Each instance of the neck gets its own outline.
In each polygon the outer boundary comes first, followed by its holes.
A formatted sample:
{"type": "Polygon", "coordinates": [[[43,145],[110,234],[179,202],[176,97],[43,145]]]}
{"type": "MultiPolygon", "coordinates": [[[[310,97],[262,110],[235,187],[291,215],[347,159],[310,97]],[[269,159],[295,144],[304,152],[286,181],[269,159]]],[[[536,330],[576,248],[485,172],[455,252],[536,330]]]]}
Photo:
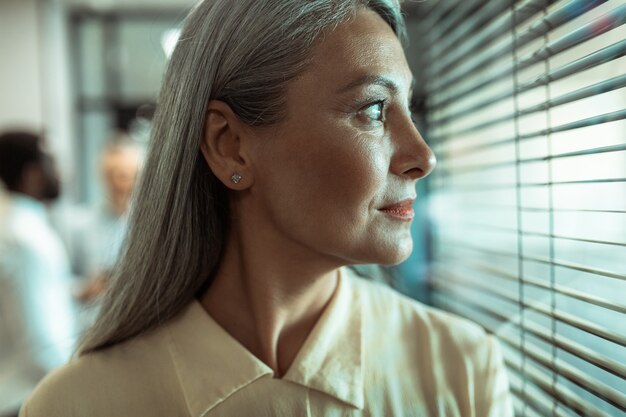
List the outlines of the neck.
{"type": "Polygon", "coordinates": [[[110,209],[113,213],[119,217],[123,215],[126,211],[128,207],[128,200],[126,197],[112,196],[109,200],[109,205],[110,209]]]}
{"type": "Polygon", "coordinates": [[[206,311],[229,333],[258,358],[272,368],[277,376],[284,375],[332,297],[337,286],[338,265],[306,259],[301,250],[283,245],[280,251],[268,235],[260,230],[252,234],[243,234],[236,226],[230,234],[220,266],[208,291],[203,295],[201,302],[206,311]]]}

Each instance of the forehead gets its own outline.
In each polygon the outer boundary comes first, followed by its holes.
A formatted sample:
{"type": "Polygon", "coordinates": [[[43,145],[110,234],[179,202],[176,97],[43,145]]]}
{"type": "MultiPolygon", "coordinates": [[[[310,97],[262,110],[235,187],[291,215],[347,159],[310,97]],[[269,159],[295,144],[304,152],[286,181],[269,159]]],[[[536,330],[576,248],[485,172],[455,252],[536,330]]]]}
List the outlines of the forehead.
{"type": "Polygon", "coordinates": [[[314,48],[309,69],[304,76],[311,78],[325,87],[338,86],[363,77],[381,75],[391,79],[402,88],[409,89],[412,78],[401,43],[389,25],[372,10],[362,8],[357,11],[353,17],[338,26],[334,30],[323,35],[320,41],[314,48]]]}

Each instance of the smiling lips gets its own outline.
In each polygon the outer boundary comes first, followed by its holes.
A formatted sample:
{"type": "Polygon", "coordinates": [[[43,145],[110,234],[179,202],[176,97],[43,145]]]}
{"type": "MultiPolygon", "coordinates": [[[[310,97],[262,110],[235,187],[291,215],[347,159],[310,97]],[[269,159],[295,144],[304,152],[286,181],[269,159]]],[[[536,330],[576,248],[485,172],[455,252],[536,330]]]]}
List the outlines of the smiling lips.
{"type": "Polygon", "coordinates": [[[415,200],[413,199],[408,199],[380,209],[378,209],[382,212],[390,216],[401,220],[410,221],[413,219],[415,214],[412,206],[415,200]]]}

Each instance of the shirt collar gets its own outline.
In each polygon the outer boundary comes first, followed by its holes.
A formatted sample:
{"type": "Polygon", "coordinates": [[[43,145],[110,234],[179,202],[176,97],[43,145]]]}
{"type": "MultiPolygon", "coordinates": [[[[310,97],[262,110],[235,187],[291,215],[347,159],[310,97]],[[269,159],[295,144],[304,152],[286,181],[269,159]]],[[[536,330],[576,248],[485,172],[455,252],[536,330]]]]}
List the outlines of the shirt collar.
{"type": "Polygon", "coordinates": [[[337,291],[326,309],[313,329],[291,367],[283,378],[284,379],[325,393],[357,408],[362,409],[364,405],[363,391],[362,350],[362,315],[360,299],[351,286],[351,272],[343,267],[340,271],[337,291]]]}
{"type": "MultiPolygon", "coordinates": [[[[273,376],[273,370],[253,355],[207,314],[198,301],[194,301],[185,310],[167,326],[171,354],[187,404],[192,416],[201,416],[234,393],[260,378],[273,376]]],[[[351,287],[351,273],[342,267],[336,293],[309,335],[283,380],[302,385],[329,395],[356,408],[363,409],[364,403],[363,395],[361,305],[357,295],[351,287]]]]}
{"type": "Polygon", "coordinates": [[[201,416],[234,393],[255,380],[264,376],[273,374],[273,370],[255,357],[211,318],[197,301],[193,301],[187,308],[182,315],[173,320],[169,327],[170,351],[187,404],[192,416],[197,417],[201,416]]]}

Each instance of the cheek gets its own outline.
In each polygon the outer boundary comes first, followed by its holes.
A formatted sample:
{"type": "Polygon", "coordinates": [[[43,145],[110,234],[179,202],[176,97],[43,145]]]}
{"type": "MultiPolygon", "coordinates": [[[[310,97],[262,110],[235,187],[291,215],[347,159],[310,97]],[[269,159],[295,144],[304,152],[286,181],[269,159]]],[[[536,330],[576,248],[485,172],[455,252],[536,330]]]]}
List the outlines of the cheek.
{"type": "Polygon", "coordinates": [[[335,224],[354,225],[364,221],[376,198],[384,188],[389,167],[384,150],[369,138],[360,137],[351,132],[340,134],[310,138],[299,154],[292,156],[282,168],[287,180],[285,184],[292,203],[309,211],[308,215],[313,217],[318,215],[323,216],[327,222],[335,224]]]}
{"type": "Polygon", "coordinates": [[[315,160],[325,162],[317,165],[311,158],[307,164],[312,175],[310,180],[303,179],[303,183],[310,184],[312,192],[306,196],[309,202],[307,206],[312,209],[310,213],[305,213],[309,220],[311,235],[319,237],[324,249],[329,253],[356,263],[396,264],[407,258],[412,251],[413,243],[409,228],[407,224],[387,219],[377,210],[382,203],[381,199],[390,191],[389,168],[392,152],[385,144],[390,142],[368,136],[353,137],[348,146],[328,146],[315,160]]]}
{"type": "Polygon", "coordinates": [[[370,135],[358,135],[348,129],[336,129],[332,135],[319,133],[300,138],[291,144],[274,148],[262,172],[260,197],[265,199],[265,205],[276,228],[308,246],[329,254],[344,257],[362,257],[356,252],[364,252],[373,245],[372,238],[380,232],[373,223],[372,214],[385,190],[389,169],[390,150],[384,146],[385,142],[370,135]]]}
{"type": "Polygon", "coordinates": [[[325,171],[319,173],[326,185],[326,192],[334,197],[328,204],[335,204],[340,208],[345,208],[350,210],[348,214],[354,222],[363,221],[376,203],[376,199],[384,191],[389,169],[389,164],[385,149],[380,146],[380,142],[368,137],[356,137],[349,142],[348,146],[344,146],[333,149],[331,162],[325,171]]]}
{"type": "Polygon", "coordinates": [[[410,234],[404,233],[408,228],[390,223],[376,210],[390,190],[390,163],[393,153],[392,141],[373,133],[365,133],[350,126],[325,121],[305,126],[291,127],[288,132],[305,132],[295,135],[290,133],[268,139],[258,154],[257,178],[252,189],[254,200],[262,206],[265,218],[279,234],[317,253],[352,263],[397,263],[407,256],[411,249],[410,234]]]}

